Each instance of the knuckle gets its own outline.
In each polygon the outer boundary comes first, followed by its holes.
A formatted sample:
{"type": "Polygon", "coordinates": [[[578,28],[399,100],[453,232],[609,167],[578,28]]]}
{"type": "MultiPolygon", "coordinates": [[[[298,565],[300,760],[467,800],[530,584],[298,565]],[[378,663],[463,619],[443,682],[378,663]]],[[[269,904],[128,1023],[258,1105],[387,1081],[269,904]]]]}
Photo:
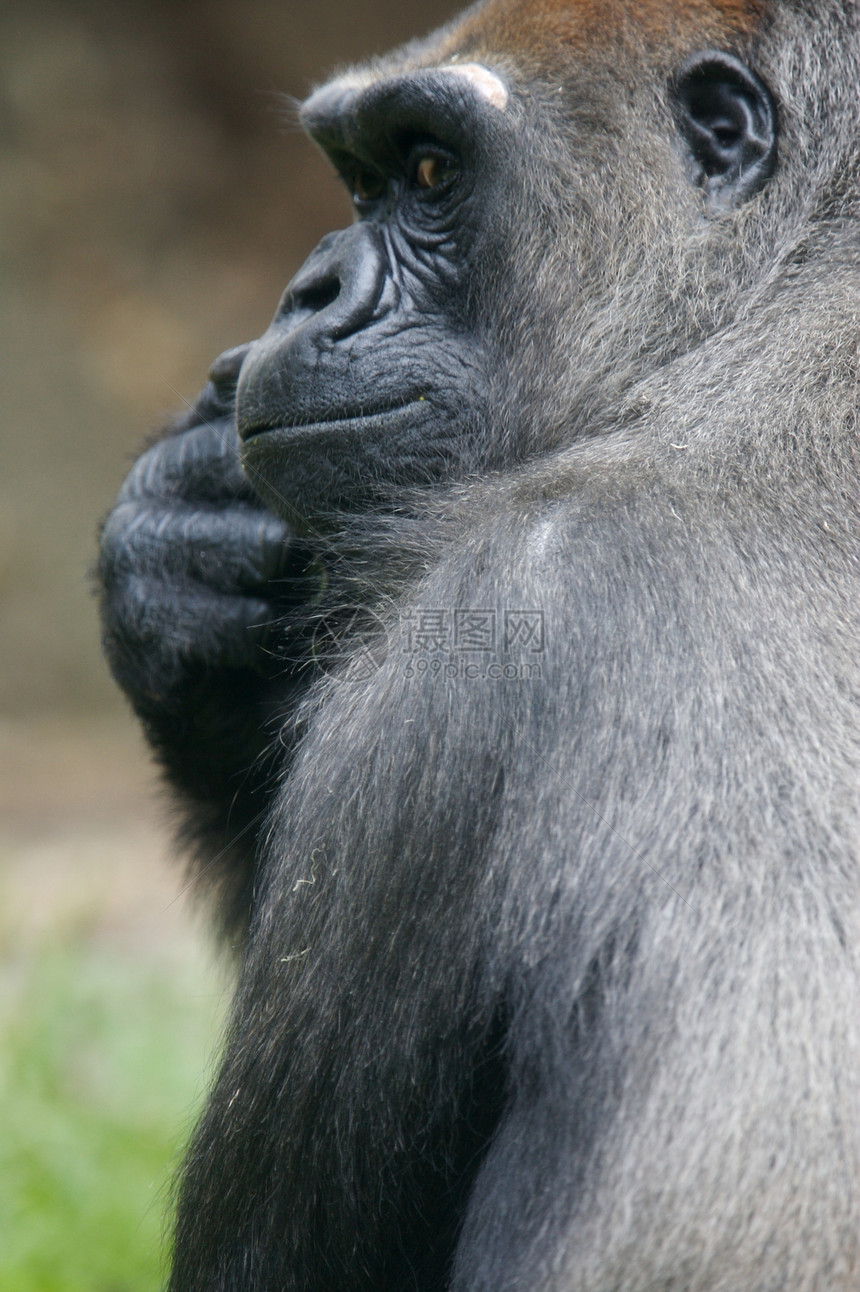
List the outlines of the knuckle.
{"type": "Polygon", "coordinates": [[[100,563],[100,571],[103,575],[118,568],[124,562],[132,545],[131,541],[136,528],[140,509],[137,504],[126,501],[120,501],[109,514],[102,528],[99,547],[100,563]]]}

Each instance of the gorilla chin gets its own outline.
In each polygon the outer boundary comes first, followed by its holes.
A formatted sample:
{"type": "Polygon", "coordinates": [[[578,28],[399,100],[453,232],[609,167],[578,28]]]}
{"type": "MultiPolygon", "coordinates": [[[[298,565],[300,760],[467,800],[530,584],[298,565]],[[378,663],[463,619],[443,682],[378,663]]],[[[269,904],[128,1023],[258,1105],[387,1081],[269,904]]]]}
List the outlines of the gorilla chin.
{"type": "Polygon", "coordinates": [[[257,493],[285,520],[301,533],[310,527],[315,531],[340,512],[361,510],[379,504],[406,484],[419,486],[430,478],[439,480],[440,461],[433,460],[427,449],[434,437],[429,432],[439,419],[430,400],[419,397],[401,406],[353,416],[333,418],[297,425],[264,427],[243,423],[241,398],[238,405],[237,425],[242,443],[241,463],[257,493]]]}

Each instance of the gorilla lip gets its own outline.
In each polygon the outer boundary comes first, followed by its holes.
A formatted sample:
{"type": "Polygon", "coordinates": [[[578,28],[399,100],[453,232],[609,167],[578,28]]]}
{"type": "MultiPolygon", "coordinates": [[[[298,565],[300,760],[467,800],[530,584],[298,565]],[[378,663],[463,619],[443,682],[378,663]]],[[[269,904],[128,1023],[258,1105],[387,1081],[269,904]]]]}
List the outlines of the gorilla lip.
{"type": "Polygon", "coordinates": [[[242,425],[240,420],[238,429],[240,437],[245,443],[273,432],[311,432],[317,429],[338,426],[356,426],[365,423],[377,423],[381,420],[401,414],[410,409],[418,411],[421,405],[425,406],[422,412],[430,408],[425,396],[418,396],[406,402],[369,411],[340,414],[329,417],[317,417],[312,421],[284,422],[242,425]]]}

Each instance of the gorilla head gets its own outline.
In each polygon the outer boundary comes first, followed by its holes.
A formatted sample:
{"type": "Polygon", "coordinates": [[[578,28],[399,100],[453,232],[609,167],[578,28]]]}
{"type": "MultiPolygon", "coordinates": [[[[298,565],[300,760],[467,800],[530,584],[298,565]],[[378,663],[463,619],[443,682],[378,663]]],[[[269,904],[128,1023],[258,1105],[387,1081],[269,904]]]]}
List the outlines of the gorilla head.
{"type": "Polygon", "coordinates": [[[402,500],[403,487],[464,478],[599,431],[610,397],[726,320],[746,271],[734,212],[773,173],[777,152],[776,112],[770,93],[755,72],[729,51],[693,50],[703,39],[741,48],[753,39],[755,6],[707,6],[704,32],[701,9],[675,15],[672,25],[647,6],[637,23],[620,6],[609,6],[598,21],[589,6],[560,6],[518,18],[515,5],[492,4],[430,42],[323,86],[303,105],[302,122],[333,162],[351,194],[357,220],[349,230],[326,237],[288,287],[268,333],[251,347],[239,382],[237,412],[245,462],[262,496],[288,519],[318,524],[334,510],[402,500]],[[510,35],[522,21],[527,48],[510,35]]]}

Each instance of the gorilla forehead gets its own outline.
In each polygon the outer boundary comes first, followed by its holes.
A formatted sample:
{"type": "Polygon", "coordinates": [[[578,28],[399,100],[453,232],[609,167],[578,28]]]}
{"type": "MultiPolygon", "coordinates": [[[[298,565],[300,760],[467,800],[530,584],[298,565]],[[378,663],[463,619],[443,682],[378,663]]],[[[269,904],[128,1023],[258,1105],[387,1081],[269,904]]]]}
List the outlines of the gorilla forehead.
{"type": "Polygon", "coordinates": [[[669,5],[663,0],[489,0],[467,11],[460,22],[448,31],[448,39],[459,47],[474,50],[476,54],[491,51],[545,55],[551,57],[561,46],[568,56],[571,48],[582,50],[601,49],[616,43],[649,43],[675,50],[683,49],[688,42],[750,37],[764,20],[767,7],[761,0],[687,0],[669,5]]]}
{"type": "Polygon", "coordinates": [[[648,48],[651,58],[658,49],[670,60],[703,44],[732,44],[748,42],[761,29],[773,6],[763,0],[683,0],[671,5],[662,0],[483,0],[441,29],[386,56],[334,78],[309,97],[302,109],[302,122],[312,131],[321,109],[329,115],[336,99],[347,100],[398,75],[432,70],[446,77],[457,77],[474,98],[503,112],[508,107],[510,86],[504,76],[505,69],[514,74],[519,69],[556,76],[562,68],[569,75],[571,51],[588,63],[589,54],[604,56],[608,45],[636,53],[648,48]]]}

